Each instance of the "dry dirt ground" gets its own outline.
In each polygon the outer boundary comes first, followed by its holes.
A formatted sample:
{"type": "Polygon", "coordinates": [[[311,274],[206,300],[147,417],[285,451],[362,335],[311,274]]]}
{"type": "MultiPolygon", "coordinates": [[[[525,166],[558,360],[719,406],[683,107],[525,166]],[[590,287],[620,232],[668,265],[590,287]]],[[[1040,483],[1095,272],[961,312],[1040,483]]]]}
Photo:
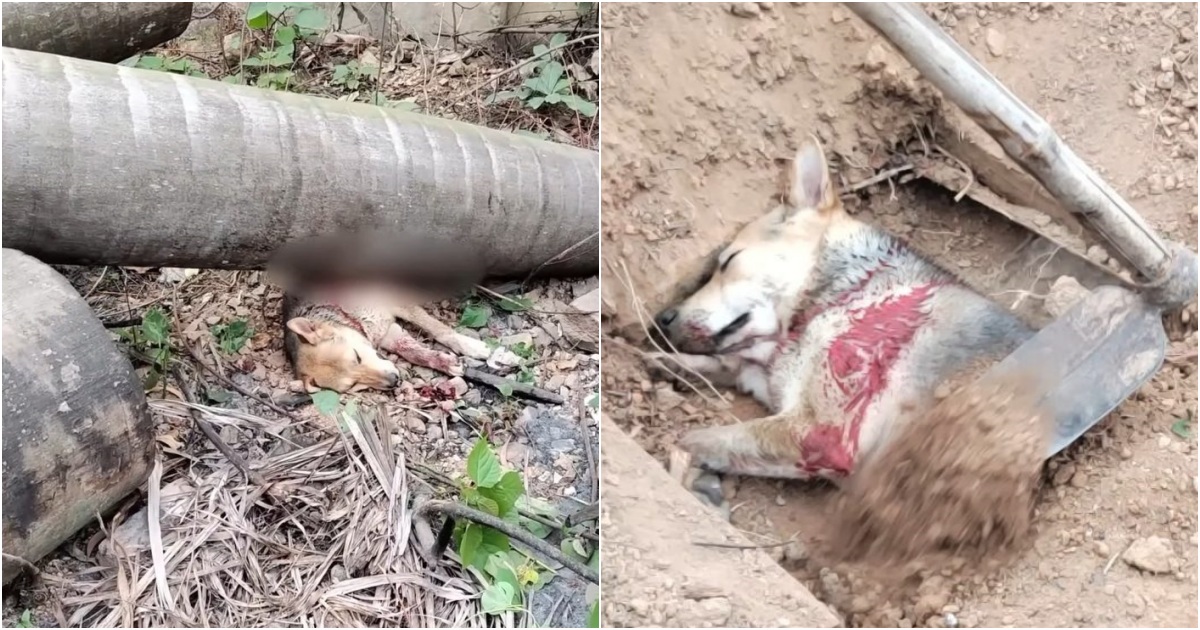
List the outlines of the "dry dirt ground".
{"type": "MultiPolygon", "coordinates": [[[[604,410],[663,464],[669,448],[686,429],[762,414],[758,405],[727,393],[733,405],[652,381],[640,363],[646,317],[672,300],[676,282],[741,225],[767,209],[776,178],[772,158],[788,156],[809,133],[817,133],[831,154],[836,179],[849,186],[930,153],[939,129],[936,96],[911,78],[911,68],[885,53],[873,31],[838,4],[766,3],[651,5],[604,4],[603,262],[604,410]]],[[[825,566],[807,552],[832,490],[812,484],[725,479],[734,525],[772,541],[797,536],[800,543],[768,550],[851,625],[920,626],[1195,626],[1197,622],[1196,329],[1194,306],[1171,326],[1170,360],[1148,385],[1047,467],[1032,548],[1008,568],[982,579],[929,574],[901,592],[883,596],[862,569],[825,566]]],[[[1021,99],[1047,119],[1067,143],[1133,204],[1162,236],[1196,247],[1196,8],[1194,4],[977,4],[924,4],[928,12],[1021,99]]],[[[954,192],[903,175],[859,191],[847,202],[849,211],[897,233],[966,281],[1037,323],[1049,319],[1042,302],[1057,275],[1080,269],[1078,262],[968,198],[955,203],[954,192]]]]}
{"type": "MultiPolygon", "coordinates": [[[[196,542],[176,558],[168,575],[182,608],[163,617],[150,584],[144,496],[135,496],[38,563],[40,578],[22,577],[5,589],[4,626],[153,625],[405,625],[426,613],[446,624],[478,626],[498,622],[479,613],[480,581],[454,562],[432,570],[414,555],[415,540],[398,550],[387,545],[393,531],[372,533],[372,519],[392,518],[377,509],[380,484],[362,468],[367,449],[352,449],[337,424],[306,402],[292,406],[301,388],[284,358],[280,291],[259,271],[59,267],[103,321],[118,330],[140,330],[150,312],[164,314],[184,383],[167,376],[148,388],[163,462],[164,539],[196,542]],[[275,487],[266,500],[196,428],[183,399],[191,394],[227,444],[275,487]],[[357,584],[402,569],[397,554],[415,559],[407,583],[357,584]],[[229,326],[244,326],[245,334],[228,333],[229,326]]],[[[378,431],[388,433],[395,450],[383,456],[385,466],[400,456],[407,467],[401,504],[418,495],[454,499],[474,441],[486,436],[506,468],[521,472],[532,511],[556,523],[598,498],[598,418],[597,277],[491,287],[528,302],[521,308],[503,308],[489,290],[431,306],[434,316],[459,327],[466,309],[486,308],[487,319],[460,330],[511,348],[525,359],[510,377],[562,395],[566,404],[549,405],[400,363],[403,384],[394,392],[349,394],[341,399],[379,410],[378,431]]],[[[379,96],[392,105],[594,149],[598,140],[598,122],[555,107],[534,112],[517,101],[486,104],[487,89],[466,98],[463,90],[507,69],[529,55],[528,47],[506,50],[427,45],[404,39],[388,48],[369,38],[328,33],[320,45],[299,49],[291,91],[363,102],[379,96]],[[377,66],[354,87],[332,80],[337,67],[354,61],[377,66]]],[[[230,34],[245,33],[240,12],[225,3],[192,24],[187,34],[151,53],[217,80],[238,70],[221,43],[230,34]]],[[[583,628],[595,590],[556,562],[526,605],[537,624],[583,628]]],[[[590,555],[594,521],[570,535],[590,555]]],[[[501,625],[523,624],[521,614],[499,617],[501,625]]],[[[149,378],[151,365],[135,359],[139,375],[149,378]]],[[[559,545],[554,526],[538,530],[559,545]]],[[[520,83],[519,73],[505,73],[503,82],[520,83]]],[[[583,66],[591,52],[579,51],[583,66]]]]}

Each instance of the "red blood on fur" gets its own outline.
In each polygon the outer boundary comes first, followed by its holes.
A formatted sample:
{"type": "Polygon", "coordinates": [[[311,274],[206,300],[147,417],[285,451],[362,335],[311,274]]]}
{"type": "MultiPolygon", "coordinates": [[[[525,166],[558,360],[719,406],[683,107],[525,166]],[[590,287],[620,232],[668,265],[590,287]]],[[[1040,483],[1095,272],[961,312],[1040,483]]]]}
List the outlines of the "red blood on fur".
{"type": "Polygon", "coordinates": [[[801,461],[799,467],[810,474],[819,475],[833,474],[839,476],[847,476],[853,467],[853,455],[845,444],[842,427],[826,424],[811,427],[800,440],[801,461]]]}
{"type": "Polygon", "coordinates": [[[871,404],[887,387],[893,367],[929,316],[923,307],[941,282],[916,287],[907,294],[887,297],[875,303],[847,311],[850,326],[831,342],[828,349],[827,360],[833,383],[844,398],[843,409],[848,415],[848,426],[818,425],[810,429],[800,441],[802,457],[797,466],[806,470],[822,469],[846,476],[851,471],[858,448],[859,433],[867,410],[871,404]]]}

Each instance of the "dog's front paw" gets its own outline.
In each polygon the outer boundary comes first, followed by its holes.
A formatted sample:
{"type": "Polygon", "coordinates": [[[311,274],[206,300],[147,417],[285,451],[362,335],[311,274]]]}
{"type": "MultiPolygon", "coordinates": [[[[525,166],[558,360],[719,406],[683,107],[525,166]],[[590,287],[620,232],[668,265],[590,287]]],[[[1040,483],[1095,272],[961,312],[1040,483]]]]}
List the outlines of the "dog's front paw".
{"type": "Polygon", "coordinates": [[[654,380],[668,382],[682,390],[690,389],[701,381],[689,370],[680,363],[678,354],[659,352],[651,352],[642,356],[650,376],[654,380]]]}

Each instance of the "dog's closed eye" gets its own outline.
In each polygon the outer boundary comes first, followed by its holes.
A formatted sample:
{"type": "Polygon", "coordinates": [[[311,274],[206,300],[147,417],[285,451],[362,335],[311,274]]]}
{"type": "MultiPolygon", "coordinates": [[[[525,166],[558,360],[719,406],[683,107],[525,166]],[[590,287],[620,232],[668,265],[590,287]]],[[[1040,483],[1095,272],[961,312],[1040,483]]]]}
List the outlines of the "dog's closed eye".
{"type": "Polygon", "coordinates": [[[362,363],[361,358],[356,349],[354,352],[354,355],[356,364],[360,364],[362,363]]]}
{"type": "Polygon", "coordinates": [[[728,257],[720,266],[720,271],[724,273],[732,261],[741,251],[740,249],[739,251],[735,252],[728,257]]]}

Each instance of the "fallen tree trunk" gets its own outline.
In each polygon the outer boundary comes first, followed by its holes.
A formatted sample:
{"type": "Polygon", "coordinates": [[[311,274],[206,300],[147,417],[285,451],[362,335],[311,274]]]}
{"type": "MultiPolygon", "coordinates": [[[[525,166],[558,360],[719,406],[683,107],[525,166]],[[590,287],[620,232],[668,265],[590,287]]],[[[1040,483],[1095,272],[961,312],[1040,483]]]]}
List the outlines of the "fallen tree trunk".
{"type": "Polygon", "coordinates": [[[90,60],[115,63],[178,37],[186,30],[191,20],[193,3],[71,2],[19,2],[4,4],[2,46],[49,53],[90,60]]]}
{"type": "Polygon", "coordinates": [[[43,263],[20,252],[4,248],[3,255],[3,474],[3,581],[5,585],[24,567],[20,559],[33,564],[144,482],[154,455],[154,433],[141,384],[129,362],[80,296],[63,277],[43,263]]]}
{"type": "Polygon", "coordinates": [[[444,243],[443,256],[474,256],[490,276],[524,275],[534,270],[557,275],[594,275],[598,268],[599,160],[595,152],[403,111],[7,49],[3,49],[3,244],[55,263],[259,269],[284,245],[335,234],[402,235],[404,242],[444,243]]]}

